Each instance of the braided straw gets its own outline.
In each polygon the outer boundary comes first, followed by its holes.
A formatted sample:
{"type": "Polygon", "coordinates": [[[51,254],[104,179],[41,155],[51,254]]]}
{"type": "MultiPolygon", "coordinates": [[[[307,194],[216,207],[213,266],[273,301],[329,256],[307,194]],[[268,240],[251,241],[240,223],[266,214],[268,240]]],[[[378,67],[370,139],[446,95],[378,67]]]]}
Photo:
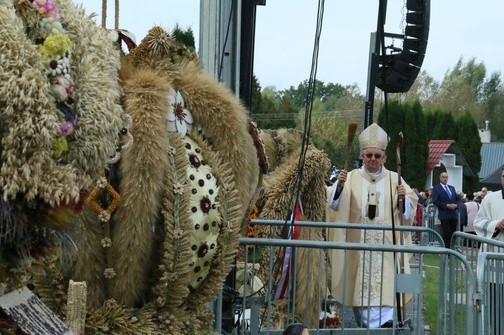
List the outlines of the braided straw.
{"type": "Polygon", "coordinates": [[[85,328],[87,293],[87,287],[86,282],[75,282],[72,280],[70,280],[68,289],[67,312],[67,323],[75,334],[79,335],[84,334],[85,328]]]}

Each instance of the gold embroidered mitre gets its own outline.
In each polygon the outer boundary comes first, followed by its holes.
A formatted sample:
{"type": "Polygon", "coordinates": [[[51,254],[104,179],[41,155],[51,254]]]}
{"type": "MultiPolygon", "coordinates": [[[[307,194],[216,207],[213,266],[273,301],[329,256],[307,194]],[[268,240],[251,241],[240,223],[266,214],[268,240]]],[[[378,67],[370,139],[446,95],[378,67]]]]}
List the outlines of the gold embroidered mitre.
{"type": "Polygon", "coordinates": [[[367,148],[377,148],[381,149],[385,151],[388,143],[388,136],[386,132],[379,126],[375,122],[362,131],[359,137],[360,146],[361,150],[367,148]]]}

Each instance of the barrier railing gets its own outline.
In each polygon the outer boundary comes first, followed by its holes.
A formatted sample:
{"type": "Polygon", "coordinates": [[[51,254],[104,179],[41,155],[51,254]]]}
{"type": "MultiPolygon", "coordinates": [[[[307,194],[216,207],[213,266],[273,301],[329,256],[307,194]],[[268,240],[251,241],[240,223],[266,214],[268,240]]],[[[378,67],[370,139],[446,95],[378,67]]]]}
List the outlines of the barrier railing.
{"type": "MultiPolygon", "coordinates": [[[[434,231],[441,235],[441,227],[437,218],[438,214],[437,213],[437,208],[434,204],[430,204],[423,209],[423,219],[422,219],[424,227],[425,227],[434,231]]],[[[444,246],[444,242],[439,243],[439,241],[435,240],[430,240],[429,237],[431,236],[426,236],[426,244],[431,245],[444,246]]]]}
{"type": "Polygon", "coordinates": [[[478,268],[477,272],[478,290],[481,293],[480,306],[479,330],[480,334],[486,334],[495,335],[504,333],[504,310],[502,306],[504,302],[504,254],[492,252],[481,252],[478,257],[478,268]]]}
{"type": "Polygon", "coordinates": [[[476,235],[458,231],[453,234],[450,245],[451,248],[461,253],[465,259],[469,262],[474,273],[476,273],[477,261],[480,250],[489,252],[504,253],[504,242],[498,240],[481,237],[476,235]]]}
{"type": "MultiPolygon", "coordinates": [[[[392,231],[392,225],[366,224],[357,224],[338,222],[327,222],[305,221],[295,221],[295,225],[299,227],[306,227],[327,229],[328,228],[338,228],[355,230],[360,229],[369,231],[372,230],[392,231]]],[[[421,236],[419,245],[427,245],[429,244],[443,246],[443,241],[441,234],[440,229],[433,229],[429,226],[410,226],[406,225],[402,226],[397,225],[394,229],[398,232],[412,234],[417,234],[421,236]]],[[[252,225],[266,225],[276,227],[284,227],[287,223],[282,220],[263,220],[255,219],[250,221],[252,225]]]]}
{"type": "MultiPolygon", "coordinates": [[[[439,234],[442,235],[441,225],[438,219],[438,207],[432,204],[430,204],[423,209],[422,220],[425,227],[433,230],[439,234]]],[[[429,240],[430,235],[428,235],[426,243],[429,245],[436,245],[443,246],[445,243],[438,244],[438,240],[429,240]]],[[[456,231],[461,231],[460,212],[459,214],[457,210],[458,219],[457,217],[457,226],[456,231]]]]}
{"type": "MultiPolygon", "coordinates": [[[[379,243],[374,244],[259,238],[241,238],[238,260],[240,267],[237,271],[238,282],[233,300],[233,309],[235,316],[233,330],[216,329],[221,333],[248,334],[281,334],[285,326],[297,320],[310,326],[310,334],[336,334],[348,332],[352,334],[391,334],[396,332],[420,334],[424,334],[422,290],[424,284],[423,269],[423,256],[434,255],[438,260],[440,277],[438,287],[440,305],[439,309],[438,334],[474,334],[475,310],[473,300],[474,280],[470,265],[459,252],[443,247],[427,246],[425,240],[419,245],[402,246],[379,243]],[[384,329],[364,328],[353,314],[352,306],[347,306],[337,299],[328,296],[330,292],[331,266],[327,260],[327,255],[334,250],[340,250],[346,254],[353,251],[363,253],[367,269],[371,271],[383,270],[372,266],[388,253],[396,255],[411,255],[411,273],[403,273],[397,266],[395,276],[395,290],[407,303],[401,304],[401,311],[397,311],[397,300],[394,300],[394,328],[384,329]],[[290,261],[287,269],[288,277],[283,279],[286,284],[283,299],[277,299],[281,274],[285,267],[279,266],[290,248],[290,261]],[[449,263],[457,262],[457,268],[465,269],[464,281],[455,283],[450,278],[449,263]],[[400,312],[402,321],[396,317],[400,312]],[[336,307],[340,312],[334,314],[336,307]],[[313,315],[317,317],[314,324],[313,315]]],[[[391,226],[317,222],[295,222],[296,226],[312,229],[340,228],[349,230],[360,229],[363,236],[372,230],[391,231],[391,226]]],[[[400,226],[395,228],[398,234],[410,234],[419,232],[428,239],[442,245],[440,234],[425,227],[400,226]]],[[[374,283],[364,279],[360,282],[363,295],[370,294],[369,287],[373,285],[383,286],[387,276],[382,273],[381,283],[374,283]]],[[[282,226],[286,222],[280,221],[253,220],[257,224],[268,224],[274,226],[282,226]]],[[[340,264],[341,270],[345,272],[345,264],[340,264]]]]}
{"type": "MultiPolygon", "coordinates": [[[[504,262],[498,262],[504,256],[498,256],[504,254],[504,242],[498,240],[485,238],[471,234],[460,232],[455,232],[451,241],[451,248],[460,252],[469,263],[473,272],[477,274],[476,280],[478,312],[477,316],[478,330],[478,334],[500,334],[504,333],[504,317],[500,311],[500,307],[504,301],[504,290],[499,283],[503,283],[504,262]],[[495,305],[492,299],[501,298],[497,314],[495,311],[495,305]]],[[[452,279],[456,282],[461,280],[456,276],[452,279]]],[[[456,275],[459,271],[455,271],[456,275]]]]}

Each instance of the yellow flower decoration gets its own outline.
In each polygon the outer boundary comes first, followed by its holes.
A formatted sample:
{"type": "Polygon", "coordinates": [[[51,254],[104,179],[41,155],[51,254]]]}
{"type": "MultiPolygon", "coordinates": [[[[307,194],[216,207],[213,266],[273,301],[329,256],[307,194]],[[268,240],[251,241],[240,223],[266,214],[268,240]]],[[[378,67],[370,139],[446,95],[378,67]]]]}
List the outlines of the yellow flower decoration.
{"type": "Polygon", "coordinates": [[[56,160],[57,159],[61,158],[62,155],[68,151],[68,144],[67,140],[63,137],[58,137],[53,143],[53,156],[56,160]]]}
{"type": "Polygon", "coordinates": [[[70,49],[71,45],[70,39],[64,34],[52,34],[45,39],[43,45],[39,46],[39,50],[45,57],[52,58],[59,55],[64,56],[66,51],[70,49]]]}

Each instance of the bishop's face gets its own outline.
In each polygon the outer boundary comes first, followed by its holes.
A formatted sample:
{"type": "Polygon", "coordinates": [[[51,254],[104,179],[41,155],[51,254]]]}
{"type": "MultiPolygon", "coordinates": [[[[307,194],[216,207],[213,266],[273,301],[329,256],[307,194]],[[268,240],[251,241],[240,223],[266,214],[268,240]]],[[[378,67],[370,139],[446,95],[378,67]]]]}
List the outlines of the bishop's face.
{"type": "Polygon", "coordinates": [[[381,167],[385,164],[386,160],[386,156],[384,151],[378,148],[366,148],[363,152],[362,157],[364,166],[368,172],[375,173],[380,171],[381,167]]]}

